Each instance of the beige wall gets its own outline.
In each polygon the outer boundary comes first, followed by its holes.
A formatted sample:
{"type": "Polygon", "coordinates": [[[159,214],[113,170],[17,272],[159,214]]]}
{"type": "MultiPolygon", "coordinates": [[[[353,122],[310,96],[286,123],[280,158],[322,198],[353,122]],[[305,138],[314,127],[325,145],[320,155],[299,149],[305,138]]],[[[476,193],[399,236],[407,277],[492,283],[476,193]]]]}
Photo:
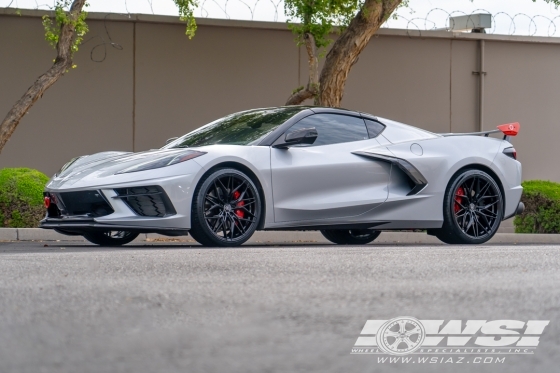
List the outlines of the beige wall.
{"type": "MultiPolygon", "coordinates": [[[[167,138],[180,135],[218,117],[236,111],[257,107],[282,105],[292,90],[307,81],[305,57],[294,44],[292,35],[283,24],[230,21],[202,20],[195,38],[190,41],[184,34],[184,26],[171,17],[135,16],[131,18],[91,14],[89,39],[76,55],[77,68],[66,75],[39,100],[22,122],[0,156],[0,167],[33,167],[51,175],[71,157],[107,150],[143,150],[160,147],[167,138]],[[122,46],[122,51],[107,45],[107,54],[103,63],[90,60],[91,48],[107,39],[106,27],[113,41],[122,46]]],[[[455,35],[445,32],[424,32],[420,35],[412,35],[402,30],[383,30],[370,43],[350,73],[342,106],[405,122],[436,132],[465,132],[478,130],[478,77],[471,73],[479,68],[479,38],[485,39],[485,130],[509,121],[521,121],[521,135],[514,140],[527,179],[539,178],[560,181],[560,168],[556,166],[555,152],[560,134],[559,75],[560,43],[556,38],[535,38],[466,34],[455,35]]],[[[49,68],[55,52],[44,42],[39,12],[25,13],[23,17],[3,15],[0,8],[0,116],[4,115],[36,77],[49,68]]],[[[99,59],[103,54],[103,46],[95,48],[94,57],[99,59]]]]}

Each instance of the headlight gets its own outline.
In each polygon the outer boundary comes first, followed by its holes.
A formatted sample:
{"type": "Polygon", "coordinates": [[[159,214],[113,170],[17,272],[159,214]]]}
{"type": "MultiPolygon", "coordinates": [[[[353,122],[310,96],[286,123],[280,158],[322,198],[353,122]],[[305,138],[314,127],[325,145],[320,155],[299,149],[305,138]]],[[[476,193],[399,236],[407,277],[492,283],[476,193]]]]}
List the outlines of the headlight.
{"type": "Polygon", "coordinates": [[[80,159],[84,157],[85,156],[81,156],[73,158],[71,160],[64,165],[62,167],[58,172],[54,174],[55,177],[59,175],[69,168],[70,166],[80,159]]]}
{"type": "Polygon", "coordinates": [[[186,161],[207,154],[206,152],[202,152],[191,150],[175,154],[146,162],[130,167],[116,173],[117,174],[136,172],[143,171],[165,167],[169,166],[186,161]]]}

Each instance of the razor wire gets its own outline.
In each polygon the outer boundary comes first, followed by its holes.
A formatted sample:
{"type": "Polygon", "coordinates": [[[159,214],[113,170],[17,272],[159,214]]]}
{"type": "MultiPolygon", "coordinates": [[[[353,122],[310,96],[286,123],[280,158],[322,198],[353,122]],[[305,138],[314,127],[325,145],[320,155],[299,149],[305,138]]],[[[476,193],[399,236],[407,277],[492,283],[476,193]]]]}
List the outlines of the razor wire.
{"type": "Polygon", "coordinates": [[[560,15],[549,17],[542,15],[537,15],[531,16],[524,13],[518,13],[511,15],[505,12],[498,12],[493,14],[485,9],[477,9],[469,13],[462,11],[450,11],[440,8],[433,8],[423,17],[416,17],[408,18],[402,14],[397,13],[394,17],[386,22],[383,27],[388,28],[394,27],[394,24],[398,22],[401,24],[406,23],[405,29],[411,32],[417,32],[435,30],[453,31],[454,27],[454,22],[453,17],[462,16],[467,16],[466,24],[475,27],[474,18],[471,21],[470,17],[480,14],[487,14],[491,16],[493,26],[485,32],[489,34],[534,36],[539,33],[539,29],[546,28],[546,33],[541,35],[550,37],[554,37],[560,30],[560,15]],[[440,13],[439,20],[433,15],[438,13],[440,13]],[[507,32],[503,32],[505,26],[507,26],[507,32]],[[440,21],[444,18],[444,22],[440,21]]]}
{"type": "MultiPolygon", "coordinates": [[[[467,16],[466,24],[472,23],[473,29],[476,23],[468,17],[480,14],[490,14],[492,21],[492,27],[484,31],[489,34],[533,36],[537,35],[551,37],[560,36],[560,15],[552,16],[537,15],[531,16],[523,13],[511,14],[504,12],[491,13],[484,9],[477,9],[471,12],[466,12],[458,10],[450,11],[440,8],[433,8],[424,15],[418,16],[408,8],[401,8],[381,27],[390,28],[406,29],[410,36],[421,36],[423,31],[439,30],[451,32],[454,28],[453,17],[462,16],[467,16]]],[[[106,58],[109,49],[122,50],[122,45],[112,39],[109,20],[123,17],[130,18],[134,13],[163,14],[172,15],[176,9],[172,0],[120,0],[111,2],[111,8],[116,11],[106,13],[103,22],[103,31],[96,34],[89,34],[82,44],[90,49],[90,59],[94,62],[103,62],[106,58]],[[162,12],[165,5],[167,13],[162,12]]],[[[284,0],[199,0],[199,5],[194,15],[200,18],[211,18],[255,21],[286,22],[287,18],[284,12],[284,0]]],[[[0,0],[0,7],[18,9],[22,6],[38,10],[52,11],[56,0],[0,0]]]]}
{"type": "MultiPolygon", "coordinates": [[[[478,9],[468,12],[457,10],[451,11],[440,8],[434,8],[421,15],[417,15],[406,8],[401,8],[381,27],[406,29],[411,34],[432,30],[440,30],[453,31],[453,17],[460,16],[470,16],[481,13],[490,14],[492,19],[492,27],[485,31],[490,34],[533,36],[537,35],[551,37],[560,35],[560,15],[530,15],[523,13],[510,14],[506,12],[498,12],[494,14],[484,9],[478,9]]],[[[288,20],[284,11],[284,0],[199,0],[199,5],[195,12],[195,16],[202,18],[210,18],[244,20],[257,21],[284,22],[288,20]]],[[[129,15],[134,13],[163,14],[172,15],[175,8],[172,0],[120,0],[111,2],[111,8],[115,10],[114,14],[129,15]]],[[[55,0],[0,0],[0,7],[15,8],[25,7],[36,9],[53,10],[55,0]]],[[[91,0],[92,4],[97,0],[91,0]]]]}

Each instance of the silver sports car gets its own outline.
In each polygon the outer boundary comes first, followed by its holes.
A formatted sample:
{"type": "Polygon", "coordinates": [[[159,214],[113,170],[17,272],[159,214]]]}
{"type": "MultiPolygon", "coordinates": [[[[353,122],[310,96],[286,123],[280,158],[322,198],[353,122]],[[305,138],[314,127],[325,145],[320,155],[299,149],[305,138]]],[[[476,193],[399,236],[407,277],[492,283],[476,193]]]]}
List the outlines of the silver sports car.
{"type": "Polygon", "coordinates": [[[382,230],[400,230],[421,229],[449,244],[478,244],[486,242],[496,233],[501,221],[522,211],[521,165],[509,140],[519,131],[519,123],[503,125],[492,131],[466,134],[436,134],[390,120],[359,112],[329,108],[296,106],[250,110],[232,114],[208,124],[181,137],[172,139],[161,149],[135,153],[111,151],[71,159],[48,183],[44,195],[47,214],[40,227],[71,235],[81,235],[93,243],[101,245],[122,245],[130,242],[141,233],[158,233],[169,236],[190,235],[204,246],[237,246],[247,241],[256,230],[320,230],[327,239],[337,244],[366,244],[377,238],[382,230]],[[503,132],[503,139],[487,136],[496,132],[503,132]]]}

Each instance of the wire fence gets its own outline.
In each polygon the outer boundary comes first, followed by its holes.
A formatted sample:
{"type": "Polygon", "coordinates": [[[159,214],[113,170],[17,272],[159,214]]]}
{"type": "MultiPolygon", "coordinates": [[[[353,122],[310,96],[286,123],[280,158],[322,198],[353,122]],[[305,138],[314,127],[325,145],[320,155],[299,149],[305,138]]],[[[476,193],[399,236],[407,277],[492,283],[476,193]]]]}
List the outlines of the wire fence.
{"type": "MultiPolygon", "coordinates": [[[[434,8],[427,12],[426,16],[418,17],[408,17],[401,12],[397,13],[397,16],[387,21],[383,27],[394,28],[404,28],[410,31],[444,30],[451,31],[453,24],[452,17],[463,16],[471,16],[475,14],[490,14],[492,21],[492,27],[484,31],[490,34],[520,35],[531,36],[560,36],[560,15],[550,17],[542,15],[530,15],[523,13],[519,13],[511,15],[505,12],[498,12],[494,14],[484,9],[477,9],[469,13],[462,11],[449,11],[439,8],[434,8]]],[[[467,24],[471,23],[467,20],[467,24]]]]}
{"type": "MultiPolygon", "coordinates": [[[[431,9],[425,15],[419,16],[409,9],[402,8],[382,26],[386,28],[395,28],[406,29],[412,35],[417,35],[429,30],[444,30],[451,31],[453,24],[452,17],[461,16],[466,16],[483,13],[492,15],[492,28],[486,29],[486,33],[497,34],[535,36],[560,36],[560,16],[529,15],[521,13],[511,15],[505,12],[500,12],[492,14],[484,9],[477,9],[469,13],[462,11],[450,11],[440,8],[431,9]]],[[[112,39],[108,20],[120,17],[128,17],[135,13],[143,13],[177,15],[177,11],[172,0],[110,0],[90,0],[92,4],[105,1],[109,6],[103,9],[110,9],[115,12],[106,13],[103,32],[89,35],[82,45],[90,50],[90,59],[95,62],[102,62],[106,59],[109,49],[122,50],[122,45],[112,39]]],[[[199,6],[195,14],[197,17],[279,22],[286,22],[283,0],[199,0],[199,6]]],[[[47,0],[0,0],[0,7],[19,9],[28,8],[47,10],[53,10],[54,0],[50,0],[50,4],[42,2],[47,0]]]]}
{"type": "MultiPolygon", "coordinates": [[[[492,27],[486,30],[487,33],[496,34],[534,36],[560,36],[560,15],[529,15],[524,13],[510,14],[503,12],[492,13],[484,9],[478,9],[468,12],[458,10],[450,11],[440,8],[434,8],[422,14],[417,14],[406,8],[402,8],[384,24],[383,28],[396,28],[405,29],[412,33],[416,33],[429,30],[450,30],[451,17],[484,13],[491,14],[492,20],[492,27]]],[[[286,22],[287,18],[284,12],[284,0],[199,0],[199,5],[195,13],[197,17],[279,22],[286,22]]],[[[143,13],[177,15],[176,8],[172,0],[91,0],[90,8],[94,11],[101,9],[123,14],[143,13]]],[[[53,8],[55,0],[0,0],[0,7],[25,8],[41,9],[48,10],[53,8]]]]}

